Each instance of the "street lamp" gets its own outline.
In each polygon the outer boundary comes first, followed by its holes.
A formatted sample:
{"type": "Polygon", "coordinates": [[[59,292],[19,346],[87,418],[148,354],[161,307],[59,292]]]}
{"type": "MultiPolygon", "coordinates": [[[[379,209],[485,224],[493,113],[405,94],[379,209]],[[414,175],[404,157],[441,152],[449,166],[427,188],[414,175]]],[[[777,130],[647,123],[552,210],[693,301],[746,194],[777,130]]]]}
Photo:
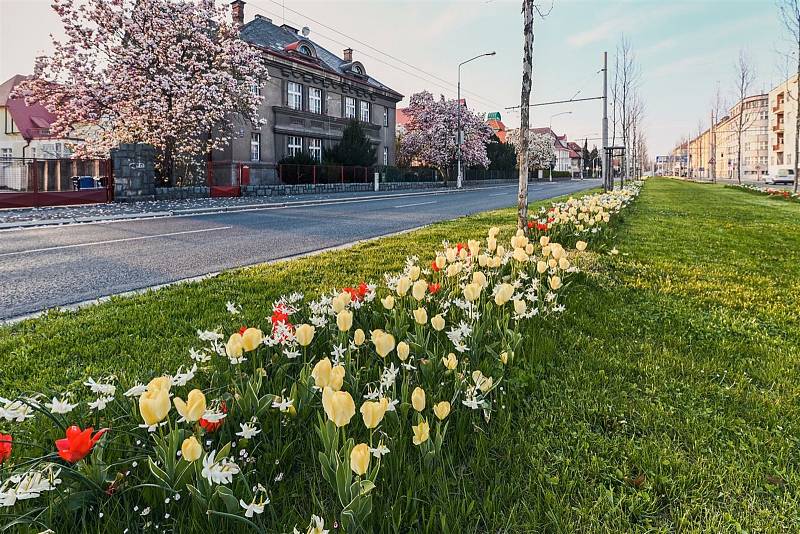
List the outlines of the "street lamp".
{"type": "Polygon", "coordinates": [[[461,120],[461,100],[460,96],[461,78],[461,67],[465,64],[482,57],[487,56],[493,56],[497,53],[494,51],[481,54],[459,63],[458,68],[457,101],[457,164],[458,168],[457,173],[457,188],[461,189],[463,180],[462,171],[461,145],[462,143],[461,120]]]}
{"type": "MultiPolygon", "coordinates": [[[[550,116],[549,127],[549,129],[553,134],[555,137],[555,134],[552,130],[552,119],[555,117],[568,114],[572,114],[572,111],[563,111],[550,116]]],[[[549,172],[549,181],[552,182],[552,170],[554,165],[551,165],[549,172]]],[[[555,138],[554,140],[554,145],[555,143],[555,138]]]]}

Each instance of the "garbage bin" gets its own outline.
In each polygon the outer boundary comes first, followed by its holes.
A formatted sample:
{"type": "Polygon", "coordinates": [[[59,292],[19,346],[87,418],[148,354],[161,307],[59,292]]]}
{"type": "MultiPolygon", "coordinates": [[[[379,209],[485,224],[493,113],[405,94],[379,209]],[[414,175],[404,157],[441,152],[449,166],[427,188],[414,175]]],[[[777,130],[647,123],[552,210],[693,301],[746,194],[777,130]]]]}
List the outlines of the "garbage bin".
{"type": "Polygon", "coordinates": [[[96,188],[95,179],[91,176],[81,176],[79,180],[79,189],[91,189],[96,188]]]}

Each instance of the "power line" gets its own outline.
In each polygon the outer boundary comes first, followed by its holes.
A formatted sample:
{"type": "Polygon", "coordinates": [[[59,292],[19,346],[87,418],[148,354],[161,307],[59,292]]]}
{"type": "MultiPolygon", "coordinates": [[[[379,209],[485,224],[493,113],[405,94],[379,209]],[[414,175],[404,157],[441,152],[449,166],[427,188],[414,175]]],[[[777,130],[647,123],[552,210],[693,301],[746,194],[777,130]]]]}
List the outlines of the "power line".
{"type": "MultiPolygon", "coordinates": [[[[414,65],[399,59],[370,45],[341,32],[299,12],[287,7],[285,9],[305,18],[321,26],[329,29],[336,33],[348,38],[392,59],[419,71],[417,72],[409,71],[387,62],[382,59],[369,54],[362,50],[355,49],[360,53],[371,59],[428,83],[432,84],[449,91],[452,91],[456,84],[438,76],[427,72],[414,65]],[[447,85],[422,77],[419,73],[423,73],[430,77],[440,81],[447,85]]],[[[463,92],[470,94],[478,101],[490,107],[502,108],[500,104],[471,91],[463,90],[463,92]]],[[[328,36],[317,31],[314,32],[321,37],[327,39],[342,46],[350,47],[350,43],[345,43],[332,37],[328,36]]],[[[254,8],[273,17],[280,16],[263,8],[258,5],[253,3],[254,8]]],[[[274,4],[281,5],[274,0],[269,0],[274,4]]],[[[293,24],[300,25],[294,21],[288,21],[293,24]]],[[[281,17],[286,21],[285,17],[281,17]]]]}
{"type": "MultiPolygon", "coordinates": [[[[529,104],[529,107],[533,107],[549,105],[577,102],[596,100],[603,99],[602,95],[597,97],[587,97],[583,98],[573,99],[554,101],[529,104]]],[[[521,108],[521,106],[514,106],[503,108],[507,110],[512,110],[521,108]]]]}

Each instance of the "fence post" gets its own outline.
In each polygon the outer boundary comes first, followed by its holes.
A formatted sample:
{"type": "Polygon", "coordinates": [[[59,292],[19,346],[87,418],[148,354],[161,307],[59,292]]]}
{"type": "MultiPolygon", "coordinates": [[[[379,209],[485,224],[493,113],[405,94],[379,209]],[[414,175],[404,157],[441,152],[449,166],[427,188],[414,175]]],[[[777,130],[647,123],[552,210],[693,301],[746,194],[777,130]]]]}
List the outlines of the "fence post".
{"type": "Polygon", "coordinates": [[[316,170],[317,166],[313,164],[312,169],[313,182],[316,186],[316,170]]]}
{"type": "Polygon", "coordinates": [[[379,174],[380,173],[376,172],[374,174],[374,191],[377,192],[379,191],[379,174]]]}
{"type": "Polygon", "coordinates": [[[340,177],[341,183],[344,183],[344,166],[340,165],[340,177]]]}

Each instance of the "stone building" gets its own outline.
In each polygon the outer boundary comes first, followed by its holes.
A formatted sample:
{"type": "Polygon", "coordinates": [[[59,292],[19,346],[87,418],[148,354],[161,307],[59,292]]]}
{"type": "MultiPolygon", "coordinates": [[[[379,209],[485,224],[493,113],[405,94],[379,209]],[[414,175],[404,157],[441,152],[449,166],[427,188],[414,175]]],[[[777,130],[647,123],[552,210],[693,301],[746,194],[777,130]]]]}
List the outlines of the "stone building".
{"type": "Polygon", "coordinates": [[[354,57],[351,49],[345,49],[341,58],[309,39],[307,27],[301,31],[286,24],[276,25],[268,18],[258,14],[245,24],[244,1],[236,0],[231,4],[234,23],[240,25],[240,38],[262,50],[270,77],[263,87],[252,87],[264,97],[259,116],[267,122],[263,125],[238,124],[230,145],[213,153],[215,182],[229,178],[234,183],[243,166],[247,167],[250,184],[257,185],[280,183],[277,171],[278,164],[283,158],[303,151],[320,161],[324,150],[333,146],[341,139],[344,128],[350,119],[360,120],[375,149],[377,165],[393,165],[395,160],[395,120],[396,104],[404,97],[369,75],[365,66],[354,57]]]}

